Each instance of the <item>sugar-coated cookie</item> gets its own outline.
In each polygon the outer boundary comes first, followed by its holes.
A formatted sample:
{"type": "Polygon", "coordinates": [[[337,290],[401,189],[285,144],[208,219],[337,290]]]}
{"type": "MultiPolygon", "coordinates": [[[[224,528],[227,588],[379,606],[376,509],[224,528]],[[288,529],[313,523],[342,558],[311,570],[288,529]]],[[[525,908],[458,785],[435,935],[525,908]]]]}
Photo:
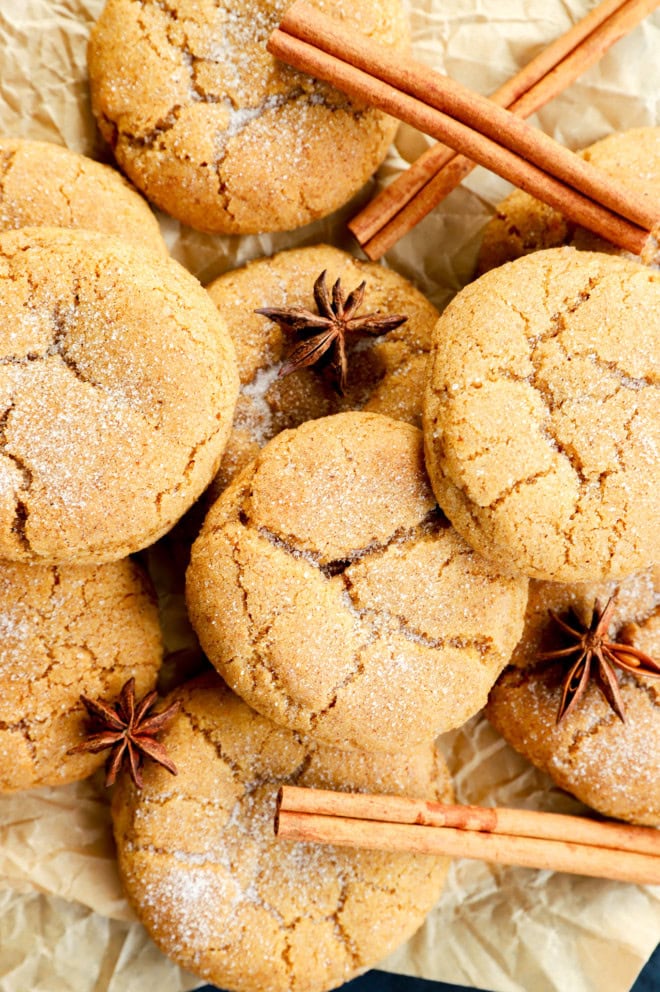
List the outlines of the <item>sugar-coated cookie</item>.
{"type": "MultiPolygon", "coordinates": [[[[496,207],[496,214],[485,228],[477,265],[477,275],[531,252],[571,244],[580,249],[624,253],[612,245],[573,223],[558,211],[521,190],[516,190],[496,207]]],[[[582,158],[601,169],[633,191],[653,200],[660,198],[660,127],[645,127],[614,133],[584,149],[580,154],[582,158]]]]}
{"type": "Polygon", "coordinates": [[[232,688],[252,706],[276,723],[309,733],[335,746],[387,750],[410,748],[464,722],[484,705],[489,689],[511,654],[522,628],[527,580],[504,575],[471,550],[438,511],[423,465],[421,431],[378,414],[354,412],[318,419],[276,436],[215,503],[193,548],[187,579],[187,599],[191,618],[206,654],[232,688]]]}
{"type": "Polygon", "coordinates": [[[394,271],[363,261],[333,247],[321,245],[281,252],[219,277],[207,287],[228,327],[236,349],[241,386],[232,433],[212,491],[216,496],[268,440],[284,429],[298,427],[302,422],[346,410],[359,408],[380,413],[420,426],[427,357],[438,312],[412,284],[394,271]],[[315,368],[304,368],[281,379],[277,374],[297,338],[266,317],[254,312],[259,308],[302,307],[316,313],[313,292],[314,281],[325,270],[329,287],[339,278],[347,293],[366,280],[365,299],[358,313],[404,314],[408,319],[399,327],[375,338],[365,334],[347,334],[348,378],[345,394],[341,397],[331,382],[315,368]]]}
{"type": "Polygon", "coordinates": [[[658,492],[660,487],[660,391],[658,381],[660,349],[660,273],[621,258],[560,248],[532,254],[489,272],[461,291],[436,324],[425,405],[424,428],[427,467],[439,505],[468,543],[499,566],[517,569],[532,577],[568,582],[627,576],[659,560],[658,492]]]}
{"type": "Polygon", "coordinates": [[[121,237],[161,255],[167,253],[157,220],[147,204],[132,186],[114,169],[53,143],[0,137],[0,231],[37,226],[79,228],[121,237]]]}
{"type": "MultiPolygon", "coordinates": [[[[280,20],[290,0],[176,0],[141,2],[134,0],[108,0],[90,37],[88,60],[93,108],[102,134],[112,146],[119,165],[152,202],[192,227],[211,232],[246,233],[293,229],[329,213],[347,201],[374,172],[384,158],[397,126],[394,120],[379,111],[353,102],[336,90],[273,59],[266,50],[267,39],[280,20]]],[[[347,32],[356,29],[401,52],[408,48],[408,30],[401,0],[335,0],[331,6],[333,16],[345,22],[347,32]]]]}
{"type": "Polygon", "coordinates": [[[0,558],[46,563],[114,561],[153,542],[170,528],[200,494],[215,473],[230,429],[238,387],[233,347],[221,318],[199,283],[176,262],[147,253],[125,241],[87,232],[48,228],[32,228],[0,235],[0,304],[3,316],[0,338],[0,558]]]}
{"type": "Polygon", "coordinates": [[[126,775],[121,778],[112,805],[121,879],[132,904],[154,940],[166,954],[204,979],[234,992],[323,992],[336,987],[372,965],[413,933],[437,900],[447,871],[446,858],[347,849],[277,840],[273,831],[276,794],[282,784],[403,795],[451,802],[451,788],[446,767],[431,743],[407,755],[348,753],[321,746],[254,713],[211,674],[181,687],[168,700],[180,699],[183,708],[161,738],[179,771],[176,778],[151,763],[144,768],[144,789],[138,793],[126,775]]]}
{"type": "Polygon", "coordinates": [[[104,762],[105,754],[69,754],[70,749],[84,740],[88,716],[80,700],[81,693],[92,698],[113,699],[128,679],[134,676],[138,694],[153,690],[163,654],[155,595],[139,567],[129,560],[98,566],[47,566],[0,562],[0,677],[3,689],[0,695],[0,793],[46,785],[59,785],[88,776],[104,762]]]}
{"type": "Polygon", "coordinates": [[[656,567],[617,583],[568,585],[531,581],[524,633],[508,668],[492,690],[486,712],[490,721],[512,746],[549,775],[560,786],[605,815],[637,823],[660,826],[660,778],[657,771],[660,752],[660,680],[618,673],[619,689],[625,709],[625,724],[612,710],[592,678],[585,693],[573,711],[557,725],[556,721],[561,695],[561,683],[568,664],[540,660],[539,654],[563,647],[565,640],[549,609],[564,617],[569,607],[584,623],[590,622],[595,601],[604,604],[614,592],[616,605],[609,637],[630,644],[654,658],[660,660],[660,570],[656,567]]]}

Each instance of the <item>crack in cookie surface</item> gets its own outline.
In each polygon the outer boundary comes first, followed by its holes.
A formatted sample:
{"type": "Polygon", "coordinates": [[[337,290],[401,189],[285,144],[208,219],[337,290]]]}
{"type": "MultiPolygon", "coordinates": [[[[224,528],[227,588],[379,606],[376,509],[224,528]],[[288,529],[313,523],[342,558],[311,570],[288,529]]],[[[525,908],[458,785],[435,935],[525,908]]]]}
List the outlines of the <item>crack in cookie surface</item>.
{"type": "MultiPolygon", "coordinates": [[[[443,375],[439,347],[434,347],[433,372],[427,398],[430,468],[439,501],[455,524],[485,555],[499,556],[532,575],[566,580],[595,577],[605,569],[629,571],[654,558],[656,536],[646,526],[659,469],[651,453],[658,428],[658,398],[652,351],[652,331],[639,320],[638,292],[647,303],[651,322],[659,307],[652,302],[660,290],[658,276],[624,260],[557,248],[515,262],[520,286],[507,269],[483,277],[490,290],[469,340],[474,339],[474,353],[457,339],[461,297],[449,309],[444,330],[451,371],[443,375]],[[540,546],[530,556],[525,546],[522,519],[517,529],[511,517],[534,515],[557,534],[548,550],[540,546]],[[538,483],[546,478],[548,492],[554,475],[560,498],[545,506],[538,483]],[[494,350],[500,338],[509,363],[493,363],[494,350]],[[511,341],[504,341],[502,330],[511,319],[511,341]],[[521,300],[528,284],[531,298],[527,310],[521,300]],[[559,299],[563,280],[571,291],[559,299]],[[465,358],[465,370],[458,368],[458,354],[465,358]],[[507,405],[517,413],[506,421],[507,405]],[[620,535],[613,544],[610,532],[620,535]]],[[[463,293],[477,307],[479,281],[463,293]]]]}
{"type": "Polygon", "coordinates": [[[150,255],[145,261],[131,245],[90,233],[34,230],[3,234],[0,253],[7,262],[0,289],[9,316],[0,363],[0,395],[4,406],[0,434],[0,451],[22,472],[22,486],[1,486],[0,499],[5,514],[19,502],[15,531],[22,543],[18,551],[0,531],[3,556],[50,561],[114,559],[152,541],[174,522],[209,479],[230,424],[234,361],[228,337],[223,340],[223,324],[199,286],[179,267],[150,255]],[[142,323],[150,306],[158,319],[146,331],[142,323]]]}
{"type": "Polygon", "coordinates": [[[245,707],[212,675],[177,690],[184,709],[163,739],[180,771],[176,779],[164,779],[146,766],[144,789],[138,795],[127,780],[120,781],[112,808],[121,875],[134,905],[156,941],[171,956],[211,980],[244,987],[238,977],[246,965],[252,982],[261,975],[273,992],[337,985],[374,961],[415,927],[439,892],[447,866],[440,860],[379,852],[352,852],[318,846],[277,842],[272,829],[276,791],[283,784],[413,794],[447,801],[452,797],[445,766],[431,746],[409,755],[341,754],[270,723],[245,707]],[[377,930],[362,923],[368,908],[383,921],[377,930]],[[207,805],[210,789],[221,804],[221,811],[207,805]],[[196,771],[202,761],[206,771],[202,782],[196,771]],[[322,951],[310,955],[310,946],[322,951]]]}
{"type": "Polygon", "coordinates": [[[488,688],[505,663],[519,633],[526,592],[526,579],[504,576],[481,561],[457,535],[434,504],[420,463],[421,436],[414,428],[375,415],[355,413],[315,421],[275,439],[237,479],[211,511],[194,549],[187,579],[187,596],[191,617],[207,655],[232,687],[258,711],[285,725],[313,733],[339,746],[381,748],[408,747],[464,720],[472,705],[478,709],[488,688]],[[457,691],[461,679],[467,684],[467,692],[457,691]],[[297,495],[291,481],[301,479],[297,495]],[[323,519],[317,515],[321,503],[325,504],[323,519]]]}
{"type": "Polygon", "coordinates": [[[91,567],[70,566],[62,567],[2,563],[0,570],[0,632],[3,642],[0,668],[4,689],[0,707],[0,720],[5,731],[15,733],[13,745],[0,737],[0,792],[71,781],[90,775],[104,760],[104,756],[69,756],[66,750],[81,741],[85,716],[79,694],[106,699],[116,696],[128,676],[135,676],[141,692],[152,688],[163,656],[156,608],[148,582],[137,567],[127,560],[116,564],[91,567]],[[31,755],[29,765],[23,761],[20,744],[24,738],[31,755]]]}
{"type": "MultiPolygon", "coordinates": [[[[266,229],[269,205],[254,195],[246,202],[251,171],[248,159],[254,154],[269,154],[268,185],[271,202],[270,222],[287,230],[337,207],[359,188],[384,155],[393,127],[383,113],[354,104],[338,92],[273,60],[264,50],[269,34],[276,27],[286,7],[284,0],[196,5],[142,0],[109,0],[92,34],[89,61],[94,110],[105,137],[112,143],[120,164],[157,205],[202,229],[228,232],[266,229]],[[346,148],[341,167],[336,169],[336,192],[321,171],[315,188],[303,178],[295,180],[296,166],[311,157],[313,173],[321,164],[321,142],[316,135],[317,129],[333,141],[341,115],[346,148]],[[197,198],[173,197],[168,185],[177,172],[197,198]],[[118,32],[124,40],[120,55],[112,39],[118,32]],[[140,51],[147,71],[140,73],[140,51]],[[164,164],[166,177],[158,174],[164,164]]],[[[385,42],[400,49],[408,34],[398,0],[387,0],[376,9],[359,0],[361,26],[385,42]]],[[[341,0],[339,14],[355,19],[353,6],[341,0]]]]}
{"type": "Polygon", "coordinates": [[[558,725],[556,719],[567,665],[539,661],[539,655],[565,646],[557,626],[550,619],[549,610],[563,617],[570,609],[583,625],[590,622],[595,604],[615,596],[610,635],[614,640],[633,645],[657,657],[660,648],[660,590],[658,568],[652,568],[622,580],[568,585],[541,581],[532,581],[524,629],[509,667],[492,690],[487,709],[488,718],[509,743],[565,789],[606,815],[654,825],[660,824],[660,793],[655,766],[660,730],[660,690],[654,679],[637,678],[627,673],[617,674],[627,719],[624,725],[610,708],[592,680],[575,710],[558,725]]]}

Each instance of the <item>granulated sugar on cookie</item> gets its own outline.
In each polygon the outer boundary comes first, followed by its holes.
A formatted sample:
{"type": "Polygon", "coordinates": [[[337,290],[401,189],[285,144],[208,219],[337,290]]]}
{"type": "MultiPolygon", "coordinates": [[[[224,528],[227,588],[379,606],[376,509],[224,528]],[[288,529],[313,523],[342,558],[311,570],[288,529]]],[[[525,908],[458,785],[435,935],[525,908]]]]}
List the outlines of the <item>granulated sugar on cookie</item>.
{"type": "Polygon", "coordinates": [[[216,496],[265,443],[282,430],[296,427],[306,421],[345,410],[365,409],[421,426],[421,411],[428,353],[438,312],[410,282],[392,270],[359,260],[333,247],[322,245],[281,252],[219,277],[206,288],[227,325],[236,349],[241,387],[233,429],[212,493],[216,496]],[[259,308],[302,307],[316,313],[312,289],[317,278],[325,270],[328,287],[338,279],[347,294],[366,281],[365,297],[358,313],[403,314],[408,319],[400,326],[378,337],[358,333],[347,336],[348,376],[345,394],[340,397],[333,381],[315,368],[303,368],[283,378],[278,377],[284,359],[296,342],[296,336],[282,330],[277,323],[255,312],[259,308]]]}
{"type": "Polygon", "coordinates": [[[0,676],[3,688],[0,698],[0,793],[46,785],[60,785],[86,777],[102,765],[106,754],[69,754],[70,749],[82,741],[88,718],[79,696],[115,698],[126,681],[133,676],[140,695],[154,688],[163,653],[155,596],[146,575],[129,559],[100,566],[47,566],[0,562],[0,676]]]}
{"type": "Polygon", "coordinates": [[[233,347],[221,317],[198,282],[178,264],[120,240],[93,233],[52,228],[32,228],[0,235],[0,304],[3,314],[0,342],[0,556],[13,560],[45,563],[114,561],[151,543],[169,530],[200,494],[215,473],[230,430],[238,386],[233,347]]]}
{"type": "Polygon", "coordinates": [[[544,582],[531,582],[523,635],[508,668],[491,691],[486,713],[490,721],[512,746],[549,775],[560,786],[605,815],[640,824],[660,826],[660,779],[658,775],[658,756],[660,752],[660,679],[639,677],[618,671],[619,687],[626,720],[622,722],[604,698],[592,676],[575,709],[557,724],[562,679],[577,656],[573,655],[564,665],[559,660],[543,663],[539,654],[564,647],[566,640],[548,611],[566,617],[568,608],[585,623],[590,622],[595,605],[615,596],[615,609],[610,630],[611,639],[630,644],[654,658],[660,658],[660,570],[656,567],[618,582],[568,585],[544,582]]]}
{"type": "Polygon", "coordinates": [[[526,599],[527,579],[505,574],[472,551],[438,510],[423,467],[421,431],[381,415],[355,412],[315,420],[276,436],[242,472],[211,509],[193,549],[186,592],[191,619],[206,654],[232,688],[254,708],[277,723],[311,734],[335,746],[385,750],[410,748],[464,722],[484,705],[489,689],[507,661],[520,634],[526,599]]]}
{"type": "Polygon", "coordinates": [[[267,989],[271,992],[321,992],[332,989],[374,964],[416,930],[441,893],[448,865],[446,858],[345,849],[279,841],[273,834],[276,792],[282,784],[413,796],[449,802],[453,794],[445,764],[431,743],[408,754],[347,753],[319,745],[254,713],[225,687],[219,678],[212,674],[185,685],[167,699],[180,701],[183,708],[161,738],[179,771],[176,779],[154,764],[144,767],[144,789],[139,793],[124,775],[113,799],[113,818],[122,882],[139,917],[163,952],[199,976],[234,992],[267,989]]]}
{"type": "Polygon", "coordinates": [[[124,238],[162,256],[167,253],[157,220],[147,204],[132,186],[115,170],[61,146],[46,142],[0,137],[0,230],[37,226],[87,229],[124,238]]]}
{"type": "MultiPolygon", "coordinates": [[[[266,41],[287,7],[285,0],[247,0],[228,2],[170,0],[166,3],[108,0],[89,40],[88,61],[93,108],[103,137],[111,144],[119,165],[152,202],[190,226],[213,233],[248,233],[293,229],[332,212],[358,191],[383,160],[398,123],[381,112],[352,102],[339,92],[274,60],[266,51],[266,41]]],[[[408,30],[401,0],[335,0],[331,12],[346,24],[403,53],[408,47],[408,30]]]]}
{"type": "Polygon", "coordinates": [[[628,260],[598,253],[559,248],[531,254],[485,274],[459,293],[436,324],[424,414],[426,464],[439,505],[468,543],[493,562],[536,578],[572,582],[626,576],[659,560],[658,492],[660,488],[660,392],[658,381],[660,326],[660,273],[628,260]]]}

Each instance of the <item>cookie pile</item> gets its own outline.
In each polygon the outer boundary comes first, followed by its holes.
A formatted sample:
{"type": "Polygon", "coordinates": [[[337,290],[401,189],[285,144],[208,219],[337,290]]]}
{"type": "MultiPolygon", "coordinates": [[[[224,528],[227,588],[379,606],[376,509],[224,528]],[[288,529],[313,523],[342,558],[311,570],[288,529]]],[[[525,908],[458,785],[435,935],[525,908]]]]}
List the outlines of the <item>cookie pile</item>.
{"type": "MultiPolygon", "coordinates": [[[[605,814],[660,825],[660,783],[657,779],[660,697],[647,661],[632,675],[630,659],[660,655],[658,486],[660,274],[629,259],[564,246],[576,233],[520,195],[486,234],[478,278],[440,315],[403,276],[324,245],[282,252],[221,276],[205,289],[166,253],[156,220],[137,192],[109,168],[40,142],[0,141],[0,299],[5,317],[0,356],[0,584],[3,588],[1,669],[8,687],[0,714],[0,792],[70,781],[92,774],[112,747],[111,781],[125,756],[112,802],[121,878],[137,913],[164,952],[199,976],[239,992],[331,989],[373,964],[415,930],[440,894],[448,866],[445,860],[276,842],[272,832],[275,796],[282,783],[452,800],[451,782],[434,740],[484,708],[502,734],[567,789],[605,814]],[[154,590],[131,555],[162,539],[185,517],[180,532],[191,546],[185,589],[189,616],[213,670],[174,689],[159,717],[148,708],[163,654],[154,590]],[[566,687],[568,609],[578,637],[596,627],[629,668],[566,687]]],[[[108,0],[89,42],[93,111],[119,165],[154,204],[203,231],[239,233],[291,230],[344,204],[382,161],[396,125],[386,117],[272,61],[263,44],[286,4],[108,0]]],[[[403,52],[409,38],[399,0],[340,0],[332,13],[403,52]]],[[[637,161],[630,148],[658,146],[650,129],[602,142],[584,153],[624,174],[637,161]]]]}
{"type": "MultiPolygon", "coordinates": [[[[162,642],[153,590],[143,570],[128,557],[169,532],[215,478],[227,446],[239,383],[233,346],[223,313],[240,329],[240,291],[217,287],[235,307],[217,305],[186,271],[167,258],[159,228],[143,200],[113,171],[63,149],[6,139],[1,148],[3,233],[0,235],[0,293],[6,314],[2,380],[6,405],[2,414],[0,552],[4,590],[2,671],[11,690],[5,698],[0,753],[0,788],[3,791],[66,783],[94,772],[112,747],[107,781],[113,781],[121,758],[142,790],[122,776],[114,803],[120,862],[127,890],[162,948],[206,977],[261,988],[268,980],[286,989],[295,976],[300,988],[330,988],[374,962],[416,929],[437,898],[449,866],[445,860],[379,854],[344,854],[276,843],[271,833],[277,785],[289,781],[451,800],[449,773],[428,734],[396,754],[336,750],[294,730],[280,728],[239,701],[216,675],[188,684],[170,700],[167,719],[147,708],[162,659],[162,642]],[[153,740],[167,726],[162,745],[153,740]]],[[[224,177],[231,186],[231,210],[216,200],[218,162],[214,163],[212,199],[187,208],[191,218],[204,216],[207,228],[247,230],[277,226],[263,210],[278,211],[280,226],[289,227],[334,208],[376,168],[393,134],[394,122],[305,81],[274,79],[268,67],[259,111],[238,105],[226,123],[224,177]],[[250,160],[250,144],[266,126],[271,138],[290,120],[292,142],[310,122],[321,120],[318,148],[325,148],[330,130],[341,134],[344,159],[326,176],[326,192],[304,169],[300,194],[289,188],[278,206],[272,190],[263,205],[246,204],[246,216],[234,221],[242,184],[253,180],[240,174],[250,160]]],[[[330,384],[322,386],[323,410],[301,408],[290,423],[365,403],[391,371],[409,377],[419,354],[428,350],[436,312],[404,279],[368,266],[371,283],[366,303],[378,311],[405,297],[409,327],[378,341],[373,356],[364,351],[361,383],[338,405],[330,384]]],[[[360,282],[361,263],[330,247],[281,262],[302,280],[320,266],[360,282]]],[[[212,13],[201,6],[172,29],[183,66],[200,53],[190,31],[211,23],[212,13]]],[[[383,4],[373,29],[391,43],[406,44],[399,3],[383,4]]],[[[247,24],[256,31],[249,55],[278,11],[229,19],[242,38],[247,24]]],[[[241,375],[245,396],[265,407],[250,384],[265,363],[258,355],[250,376],[241,375]]],[[[199,111],[221,110],[218,100],[194,100],[185,128],[199,111]]],[[[165,8],[144,9],[148,37],[165,8]]],[[[177,176],[174,202],[183,202],[186,176],[177,176]]],[[[203,52],[198,66],[202,85],[210,95],[219,78],[202,82],[203,52]]],[[[290,424],[278,424],[273,400],[271,435],[290,424]]],[[[313,405],[316,374],[305,392],[313,405]]],[[[157,165],[160,181],[169,182],[168,169],[157,165]]],[[[283,134],[285,152],[300,155],[283,134]]],[[[426,493],[422,517],[434,501],[426,493]]],[[[281,168],[285,157],[272,141],[281,168]]]]}
{"type": "Polygon", "coordinates": [[[563,787],[603,813],[639,823],[660,825],[660,780],[657,774],[660,733],[658,701],[660,593],[655,565],[660,558],[658,503],[660,422],[657,345],[660,338],[660,274],[637,263],[602,253],[557,248],[532,253],[483,275],[459,294],[442,316],[435,331],[424,411],[426,462],[438,502],[466,541],[486,556],[532,578],[523,636],[508,669],[492,691],[486,714],[506,739],[563,787]]]}
{"type": "Polygon", "coordinates": [[[38,142],[4,139],[0,143],[2,194],[0,248],[0,296],[4,316],[0,368],[2,407],[0,441],[0,537],[4,690],[0,754],[0,792],[68,782],[87,776],[103,763],[103,754],[71,752],[81,737],[85,712],[80,696],[115,697],[131,677],[139,694],[154,688],[163,653],[154,589],[141,568],[127,557],[169,530],[212,479],[230,429],[238,383],[232,342],[219,315],[196,280],[168,257],[157,222],[140,196],[113,170],[61,148],[38,142]]]}

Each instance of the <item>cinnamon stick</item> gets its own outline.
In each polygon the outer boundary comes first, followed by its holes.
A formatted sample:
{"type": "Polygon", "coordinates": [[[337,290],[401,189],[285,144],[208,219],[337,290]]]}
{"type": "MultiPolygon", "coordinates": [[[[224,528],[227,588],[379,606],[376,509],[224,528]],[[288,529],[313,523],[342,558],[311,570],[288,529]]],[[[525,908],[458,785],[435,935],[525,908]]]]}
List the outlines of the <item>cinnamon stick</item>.
{"type": "Polygon", "coordinates": [[[452,79],[412,60],[404,60],[358,32],[347,32],[342,23],[299,0],[285,12],[280,26],[281,30],[356,69],[364,72],[404,95],[410,96],[502,146],[647,231],[652,231],[660,222],[660,206],[651,198],[625,188],[606,174],[510,112],[452,79]]]}
{"type": "MultiPolygon", "coordinates": [[[[606,0],[543,51],[490,97],[492,101],[523,118],[529,116],[555,97],[600,59],[607,49],[627,34],[658,6],[658,0],[606,0]]],[[[476,167],[474,163],[441,144],[436,144],[423,153],[413,164],[369,203],[348,225],[369,258],[376,260],[418,223],[454,189],[476,167]]]]}
{"type": "Polygon", "coordinates": [[[510,180],[514,184],[559,210],[575,222],[635,254],[641,254],[649,239],[649,231],[633,224],[563,183],[547,172],[433,107],[348,63],[280,30],[276,30],[270,37],[268,49],[274,56],[307,73],[325,80],[353,97],[375,106],[435,137],[443,139],[472,159],[510,180]]]}
{"type": "Polygon", "coordinates": [[[397,797],[339,793],[285,786],[280,792],[274,832],[282,839],[349,847],[473,858],[498,863],[579,874],[641,884],[660,884],[660,833],[652,829],[586,820],[582,818],[520,810],[452,806],[397,797]]]}
{"type": "Polygon", "coordinates": [[[278,820],[277,836],[283,839],[345,847],[478,859],[496,863],[571,873],[637,884],[660,884],[660,858],[656,856],[558,841],[462,830],[446,827],[431,828],[424,826],[396,823],[387,823],[282,811],[278,820]]]}
{"type": "Polygon", "coordinates": [[[341,816],[353,819],[442,827],[515,835],[523,837],[562,841],[660,856],[660,831],[653,828],[628,825],[613,821],[602,821],[569,815],[519,809],[448,804],[398,796],[339,792],[290,786],[283,786],[278,796],[278,809],[282,812],[292,812],[331,816],[341,816]]]}

